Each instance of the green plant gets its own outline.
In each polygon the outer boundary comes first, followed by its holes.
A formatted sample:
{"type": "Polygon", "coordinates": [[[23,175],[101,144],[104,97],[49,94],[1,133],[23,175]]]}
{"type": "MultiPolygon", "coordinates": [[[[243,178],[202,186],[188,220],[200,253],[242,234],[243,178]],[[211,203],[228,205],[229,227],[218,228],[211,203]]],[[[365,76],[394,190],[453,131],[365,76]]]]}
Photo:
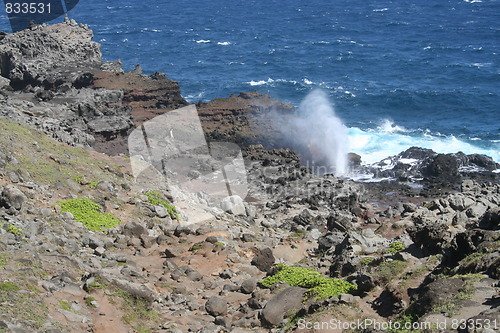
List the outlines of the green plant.
{"type": "Polygon", "coordinates": [[[326,278],[319,273],[312,269],[308,268],[289,266],[280,263],[277,267],[277,272],[275,275],[269,276],[260,281],[260,284],[265,287],[269,287],[279,282],[284,282],[291,286],[296,286],[310,289],[307,292],[308,296],[313,296],[317,299],[327,298],[332,296],[336,296],[341,293],[348,293],[356,289],[355,285],[343,280],[331,278],[326,278]]]}
{"type": "Polygon", "coordinates": [[[68,301],[60,300],[59,299],[60,308],[63,310],[67,311],[71,311],[71,307],[69,302],[68,301]]]}
{"type": "Polygon", "coordinates": [[[171,218],[173,219],[180,220],[180,217],[175,207],[167,202],[165,200],[161,199],[161,194],[157,191],[149,191],[144,193],[147,197],[149,203],[156,206],[160,205],[164,207],[168,212],[171,218]]]}
{"type": "Polygon", "coordinates": [[[222,242],[215,242],[214,245],[218,245],[223,247],[226,245],[222,242]]]}
{"type": "Polygon", "coordinates": [[[83,175],[79,175],[74,177],[73,176],[73,181],[78,182],[76,183],[80,183],[84,178],[84,176],[83,175]]]}
{"type": "Polygon", "coordinates": [[[396,253],[405,249],[405,247],[403,243],[398,241],[391,243],[390,247],[388,248],[387,253],[392,254],[396,253]]]}
{"type": "Polygon", "coordinates": [[[95,301],[95,298],[91,296],[87,296],[85,299],[85,303],[87,306],[95,308],[96,307],[93,302],[95,301]]]}
{"type": "Polygon", "coordinates": [[[103,213],[99,211],[103,208],[102,207],[88,198],[80,198],[76,199],[72,199],[64,201],[60,201],[56,203],[61,206],[63,212],[70,212],[74,217],[76,221],[80,222],[90,230],[93,231],[105,231],[105,229],[109,229],[115,227],[122,222],[110,213],[103,213]]]}
{"type": "Polygon", "coordinates": [[[377,280],[381,282],[382,284],[386,284],[390,281],[395,277],[401,274],[408,265],[405,261],[395,260],[393,261],[389,261],[381,263],[375,270],[373,273],[373,277],[377,280]]]}
{"type": "Polygon", "coordinates": [[[0,253],[0,269],[2,269],[6,266],[8,261],[7,262],[8,256],[6,254],[0,253]]]}
{"type": "Polygon", "coordinates": [[[366,258],[362,258],[360,262],[362,263],[360,264],[366,265],[370,264],[374,259],[373,257],[364,257],[366,258]]]}
{"type": "Polygon", "coordinates": [[[194,251],[198,250],[202,248],[202,245],[198,244],[192,246],[191,247],[189,250],[190,251],[194,251]]]}
{"type": "Polygon", "coordinates": [[[118,296],[122,299],[122,310],[126,313],[123,317],[123,321],[127,324],[132,326],[136,330],[141,333],[147,333],[152,331],[146,328],[145,327],[151,324],[158,324],[161,319],[159,315],[156,311],[149,308],[149,303],[144,299],[133,295],[126,291],[122,290],[117,290],[113,295],[118,296]]]}
{"type": "Polygon", "coordinates": [[[20,290],[19,286],[11,282],[3,282],[5,283],[0,283],[0,292],[16,292],[20,290]]]}
{"type": "Polygon", "coordinates": [[[88,185],[91,189],[95,189],[100,182],[99,180],[93,180],[89,182],[88,185]]]}
{"type": "Polygon", "coordinates": [[[22,231],[18,228],[17,228],[11,224],[8,224],[8,226],[3,228],[7,231],[17,236],[21,236],[23,235],[22,231]]]}

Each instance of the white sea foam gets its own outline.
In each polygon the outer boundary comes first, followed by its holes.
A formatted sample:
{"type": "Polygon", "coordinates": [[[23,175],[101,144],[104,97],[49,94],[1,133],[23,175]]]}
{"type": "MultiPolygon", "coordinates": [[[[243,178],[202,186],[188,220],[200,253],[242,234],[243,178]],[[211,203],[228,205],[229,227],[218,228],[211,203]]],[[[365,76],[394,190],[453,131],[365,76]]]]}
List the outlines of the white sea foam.
{"type": "Polygon", "coordinates": [[[438,153],[456,153],[461,151],[466,154],[483,154],[492,157],[495,161],[500,162],[500,147],[483,148],[452,136],[446,136],[439,133],[430,133],[430,131],[410,131],[389,121],[384,121],[383,125],[374,130],[363,130],[357,127],[349,128],[349,132],[350,151],[360,155],[364,164],[369,164],[381,161],[389,156],[393,156],[413,146],[428,148],[438,153]]]}
{"type": "Polygon", "coordinates": [[[219,42],[216,44],[223,46],[233,45],[231,44],[233,43],[226,41],[224,42],[219,42]]]}
{"type": "Polygon", "coordinates": [[[315,83],[311,81],[306,78],[305,79],[304,77],[303,82],[308,85],[312,85],[315,83]]]}
{"type": "Polygon", "coordinates": [[[203,40],[196,40],[196,43],[200,44],[209,43],[212,41],[210,40],[205,40],[201,39],[203,40]]]}
{"type": "Polygon", "coordinates": [[[382,12],[387,11],[390,9],[388,8],[382,8],[380,9],[374,9],[373,12],[382,12]]]}

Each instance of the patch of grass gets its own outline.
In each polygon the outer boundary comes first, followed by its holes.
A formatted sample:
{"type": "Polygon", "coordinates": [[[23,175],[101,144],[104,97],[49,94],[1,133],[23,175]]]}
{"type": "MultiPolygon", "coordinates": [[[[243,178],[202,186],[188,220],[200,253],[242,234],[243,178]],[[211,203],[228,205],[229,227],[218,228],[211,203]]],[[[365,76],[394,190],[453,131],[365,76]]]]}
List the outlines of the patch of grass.
{"type": "Polygon", "coordinates": [[[374,259],[373,257],[364,257],[366,258],[362,258],[360,261],[362,265],[368,265],[375,260],[374,259]]]}
{"type": "Polygon", "coordinates": [[[93,180],[89,182],[88,185],[91,189],[95,189],[100,182],[100,180],[93,180]]]}
{"type": "Polygon", "coordinates": [[[284,282],[291,286],[296,286],[306,288],[308,288],[307,294],[311,297],[315,297],[315,299],[321,299],[336,296],[341,293],[348,293],[356,289],[355,285],[343,280],[331,278],[326,278],[311,268],[295,267],[282,264],[277,265],[278,272],[274,275],[266,277],[260,281],[261,285],[268,288],[279,282],[284,282]]]}
{"type": "Polygon", "coordinates": [[[8,258],[7,254],[1,253],[0,254],[0,269],[2,269],[6,266],[8,262],[8,258]]]}
{"type": "Polygon", "coordinates": [[[150,333],[151,329],[146,328],[160,323],[161,319],[159,315],[156,311],[149,308],[149,303],[142,298],[136,297],[125,291],[121,290],[117,290],[113,295],[118,296],[122,299],[122,309],[125,313],[122,319],[127,324],[134,328],[138,333],[150,333]]]}
{"type": "Polygon", "coordinates": [[[11,282],[3,282],[5,283],[0,283],[0,292],[16,292],[20,290],[20,287],[15,284],[11,282]]]}
{"type": "Polygon", "coordinates": [[[25,294],[17,293],[21,288],[15,284],[10,282],[0,283],[0,307],[0,311],[3,316],[12,320],[20,322],[25,322],[26,324],[33,332],[41,329],[48,319],[47,317],[48,311],[43,301],[34,298],[33,294],[25,294]]]}
{"type": "Polygon", "coordinates": [[[89,307],[95,308],[96,307],[92,302],[96,301],[95,300],[95,298],[91,296],[87,296],[85,299],[85,304],[89,307]]]}
{"type": "Polygon", "coordinates": [[[291,237],[295,238],[299,238],[303,236],[304,236],[305,232],[296,232],[292,233],[291,237]]]}
{"type": "Polygon", "coordinates": [[[384,262],[377,266],[373,273],[373,277],[377,280],[381,282],[380,283],[384,285],[388,283],[393,279],[402,273],[408,264],[406,262],[398,260],[393,260],[395,261],[390,261],[384,262]]]}
{"type": "Polygon", "coordinates": [[[215,242],[214,245],[218,245],[223,247],[226,245],[222,242],[215,242]]]}
{"type": "Polygon", "coordinates": [[[79,175],[74,177],[73,176],[73,181],[78,182],[76,183],[80,183],[84,178],[84,176],[83,175],[79,175]]]}
{"type": "Polygon", "coordinates": [[[405,247],[403,243],[398,241],[391,243],[390,247],[387,249],[387,253],[392,254],[396,253],[405,249],[405,247]]]}
{"type": "Polygon", "coordinates": [[[167,210],[169,214],[172,219],[180,220],[180,217],[175,207],[161,198],[161,193],[157,191],[149,191],[144,193],[147,197],[149,203],[155,206],[161,205],[162,206],[167,210]]]}
{"type": "Polygon", "coordinates": [[[190,251],[194,251],[198,250],[202,248],[202,245],[198,244],[196,244],[192,246],[191,247],[189,250],[190,251]]]}
{"type": "Polygon", "coordinates": [[[71,312],[72,311],[70,303],[68,301],[60,300],[59,299],[60,308],[63,310],[71,312]]]}
{"type": "Polygon", "coordinates": [[[88,198],[79,198],[77,199],[72,199],[64,201],[60,201],[56,203],[61,206],[63,212],[68,212],[72,213],[76,221],[80,222],[90,230],[93,231],[101,231],[103,232],[107,229],[113,228],[122,222],[110,213],[101,213],[100,211],[102,207],[88,198]]]}
{"type": "Polygon", "coordinates": [[[457,301],[471,299],[475,292],[474,283],[485,277],[481,274],[466,274],[464,275],[455,275],[450,278],[459,278],[464,279],[464,286],[458,290],[458,291],[452,298],[437,306],[432,309],[432,312],[442,313],[449,317],[452,317],[457,314],[460,308],[460,303],[457,301]]]}
{"type": "Polygon", "coordinates": [[[11,224],[7,224],[9,225],[5,228],[4,228],[6,231],[11,233],[17,236],[23,236],[23,235],[22,231],[18,228],[17,228],[11,224]]]}

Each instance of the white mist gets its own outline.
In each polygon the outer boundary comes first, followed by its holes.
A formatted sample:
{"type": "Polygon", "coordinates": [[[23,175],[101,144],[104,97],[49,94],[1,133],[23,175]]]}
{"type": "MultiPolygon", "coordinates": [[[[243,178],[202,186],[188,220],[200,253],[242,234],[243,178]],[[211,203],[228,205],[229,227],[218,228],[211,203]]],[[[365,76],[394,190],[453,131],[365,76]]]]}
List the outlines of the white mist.
{"type": "Polygon", "coordinates": [[[323,167],[327,168],[328,172],[332,172],[337,176],[343,175],[347,173],[349,145],[347,128],[336,115],[334,108],[327,95],[324,91],[317,89],[308,94],[301,103],[298,110],[297,115],[292,121],[292,128],[296,131],[290,134],[294,136],[293,141],[300,142],[303,147],[309,150],[309,155],[314,163],[321,163],[323,167]]]}

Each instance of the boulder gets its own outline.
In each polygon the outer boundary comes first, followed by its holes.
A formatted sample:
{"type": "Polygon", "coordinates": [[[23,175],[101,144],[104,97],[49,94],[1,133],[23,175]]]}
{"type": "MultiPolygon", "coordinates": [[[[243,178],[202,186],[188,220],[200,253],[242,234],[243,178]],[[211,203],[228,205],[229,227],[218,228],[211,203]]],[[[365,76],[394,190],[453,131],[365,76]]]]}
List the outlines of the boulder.
{"type": "Polygon", "coordinates": [[[294,310],[298,310],[301,308],[304,294],[307,289],[296,287],[287,287],[269,300],[264,307],[261,312],[261,317],[264,325],[269,325],[274,326],[278,325],[282,322],[286,315],[288,315],[294,310]]]}
{"type": "Polygon", "coordinates": [[[221,204],[221,208],[225,211],[234,215],[246,216],[246,211],[243,199],[239,196],[235,195],[224,198],[221,204]]]}
{"type": "Polygon", "coordinates": [[[275,258],[271,249],[269,248],[266,248],[259,250],[258,254],[252,259],[251,264],[255,266],[264,272],[270,272],[271,269],[274,264],[275,260],[275,258]]]}
{"type": "Polygon", "coordinates": [[[7,185],[2,189],[0,197],[0,205],[8,208],[12,208],[16,210],[21,210],[22,206],[26,199],[26,197],[23,192],[13,185],[7,185]]]}
{"type": "Polygon", "coordinates": [[[213,296],[209,298],[205,304],[205,310],[211,315],[215,317],[219,316],[223,316],[227,314],[227,301],[221,298],[216,296],[213,296]]]}

